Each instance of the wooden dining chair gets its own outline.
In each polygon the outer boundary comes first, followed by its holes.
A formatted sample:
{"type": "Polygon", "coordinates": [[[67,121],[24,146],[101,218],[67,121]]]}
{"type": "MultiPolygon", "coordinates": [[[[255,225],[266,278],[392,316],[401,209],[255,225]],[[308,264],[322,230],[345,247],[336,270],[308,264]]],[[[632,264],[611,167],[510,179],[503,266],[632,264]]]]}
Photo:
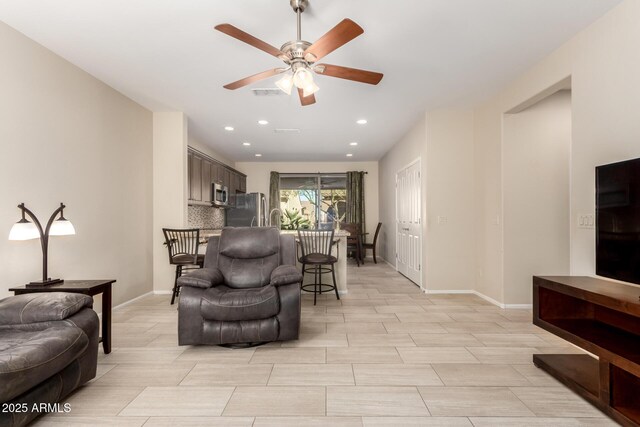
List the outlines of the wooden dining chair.
{"type": "Polygon", "coordinates": [[[378,264],[377,263],[376,252],[376,248],[378,236],[381,228],[382,223],[380,221],[377,225],[373,241],[372,243],[367,243],[366,241],[362,244],[363,252],[363,257],[366,257],[366,250],[368,249],[372,249],[374,263],[378,264]]]}
{"type": "Polygon", "coordinates": [[[361,233],[359,224],[353,223],[341,223],[341,229],[346,231],[351,234],[347,237],[347,253],[353,253],[358,267],[359,267],[362,260],[362,244],[361,233]]]}

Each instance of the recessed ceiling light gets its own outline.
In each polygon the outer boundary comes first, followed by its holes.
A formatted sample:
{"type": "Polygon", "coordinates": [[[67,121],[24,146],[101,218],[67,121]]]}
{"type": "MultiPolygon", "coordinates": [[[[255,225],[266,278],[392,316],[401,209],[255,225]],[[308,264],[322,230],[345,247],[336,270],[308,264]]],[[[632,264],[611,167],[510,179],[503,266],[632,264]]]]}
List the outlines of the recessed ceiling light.
{"type": "Polygon", "coordinates": [[[346,157],[351,157],[354,155],[352,153],[348,153],[347,155],[346,153],[346,157]]]}
{"type": "Polygon", "coordinates": [[[350,142],[349,145],[353,146],[357,146],[358,144],[358,142],[350,142]]]}
{"type": "Polygon", "coordinates": [[[262,157],[262,154],[255,154],[255,157],[262,157]]]}
{"type": "Polygon", "coordinates": [[[249,146],[252,144],[249,142],[243,142],[242,145],[245,146],[249,146]]]}
{"type": "Polygon", "coordinates": [[[360,119],[356,121],[357,124],[362,125],[367,124],[367,120],[365,119],[360,119]]]}
{"type": "Polygon", "coordinates": [[[226,126],[223,128],[227,131],[234,131],[234,127],[230,126],[226,126]]]}
{"type": "Polygon", "coordinates": [[[266,120],[258,120],[258,124],[261,125],[267,125],[269,122],[266,120]]]}

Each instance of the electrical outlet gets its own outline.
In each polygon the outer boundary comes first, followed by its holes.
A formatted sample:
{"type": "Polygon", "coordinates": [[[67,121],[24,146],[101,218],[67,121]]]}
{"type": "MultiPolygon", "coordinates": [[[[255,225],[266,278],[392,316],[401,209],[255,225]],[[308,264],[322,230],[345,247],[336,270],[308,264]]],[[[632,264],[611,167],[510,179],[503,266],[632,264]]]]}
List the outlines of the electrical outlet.
{"type": "Polygon", "coordinates": [[[442,225],[447,224],[448,220],[446,216],[437,216],[437,223],[442,225]]]}
{"type": "Polygon", "coordinates": [[[595,227],[595,214],[579,214],[577,220],[577,224],[578,228],[587,229],[594,229],[595,227]]]}

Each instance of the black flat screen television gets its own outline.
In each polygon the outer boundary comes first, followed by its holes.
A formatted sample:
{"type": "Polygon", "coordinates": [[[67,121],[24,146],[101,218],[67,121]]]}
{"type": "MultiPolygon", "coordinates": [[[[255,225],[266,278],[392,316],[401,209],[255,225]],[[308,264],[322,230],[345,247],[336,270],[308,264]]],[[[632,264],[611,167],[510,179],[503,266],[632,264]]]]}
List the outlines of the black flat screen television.
{"type": "Polygon", "coordinates": [[[640,284],[640,159],[630,160],[596,167],[596,274],[602,276],[633,283],[640,284]]]}

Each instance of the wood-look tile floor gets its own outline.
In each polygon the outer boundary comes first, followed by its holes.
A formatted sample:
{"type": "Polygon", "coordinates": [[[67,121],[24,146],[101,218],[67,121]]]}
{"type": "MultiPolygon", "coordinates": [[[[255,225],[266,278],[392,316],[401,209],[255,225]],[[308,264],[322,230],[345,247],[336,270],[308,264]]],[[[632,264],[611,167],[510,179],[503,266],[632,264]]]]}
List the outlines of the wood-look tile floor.
{"type": "Polygon", "coordinates": [[[270,344],[255,348],[230,349],[213,346],[181,347],[177,346],[177,305],[169,306],[169,295],[149,296],[113,312],[113,353],[99,355],[98,377],[68,398],[72,412],[41,417],[35,425],[204,426],[604,426],[616,425],[598,411],[531,363],[532,353],[556,353],[580,351],[564,341],[532,325],[530,310],[502,310],[474,295],[427,295],[384,263],[374,264],[370,261],[360,267],[348,264],[349,293],[339,301],[332,295],[321,296],[314,307],[311,295],[303,295],[301,338],[297,341],[270,344]]]}

